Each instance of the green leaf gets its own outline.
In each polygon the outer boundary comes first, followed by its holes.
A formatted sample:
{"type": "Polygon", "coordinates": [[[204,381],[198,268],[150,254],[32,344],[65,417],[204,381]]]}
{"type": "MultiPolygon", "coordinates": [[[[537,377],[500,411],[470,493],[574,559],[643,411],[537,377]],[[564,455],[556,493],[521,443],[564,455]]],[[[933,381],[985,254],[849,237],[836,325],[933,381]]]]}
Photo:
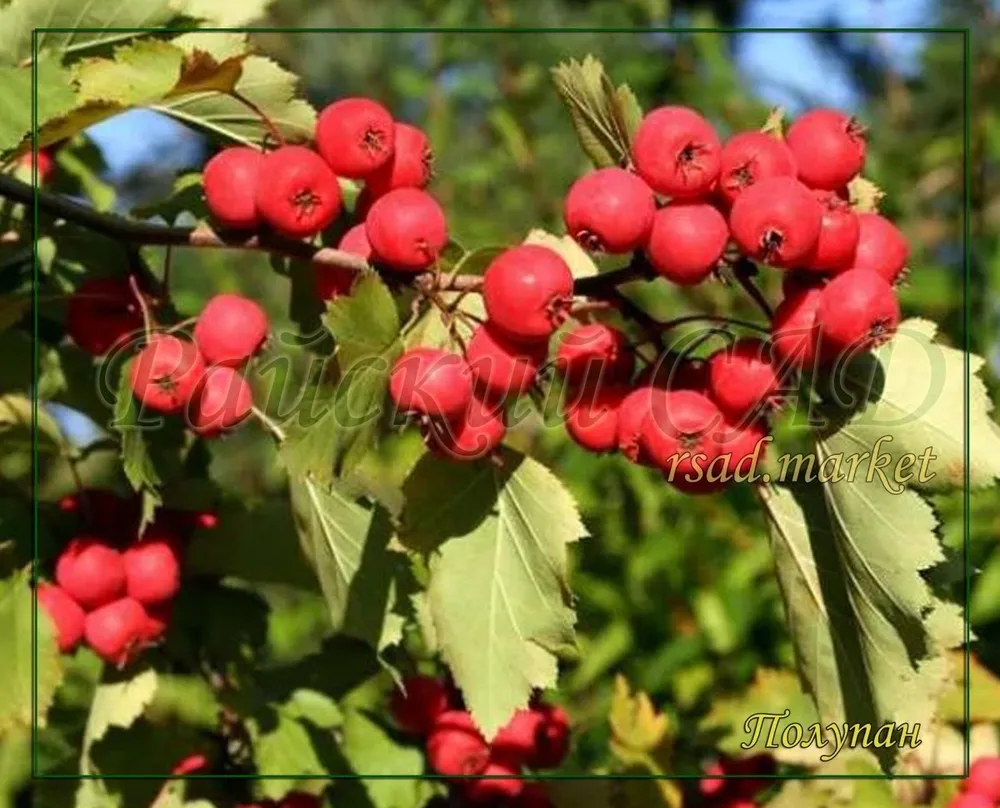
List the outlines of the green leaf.
{"type": "Polygon", "coordinates": [[[63,675],[54,629],[46,613],[39,607],[37,625],[37,659],[33,660],[34,649],[32,640],[34,596],[27,573],[18,573],[0,581],[0,657],[3,661],[0,672],[0,741],[4,741],[13,734],[36,725],[42,727],[46,726],[46,716],[61,682],[63,675]],[[33,712],[33,676],[34,682],[37,713],[33,712]]]}
{"type": "MultiPolygon", "coordinates": [[[[33,127],[32,72],[30,68],[11,66],[0,66],[0,87],[4,88],[0,96],[0,154],[10,151],[30,136],[33,127]]],[[[77,103],[70,73],[55,62],[47,59],[40,62],[37,68],[37,119],[40,129],[46,122],[64,115],[73,110],[77,103]]],[[[10,9],[6,9],[0,13],[0,38],[3,37],[3,15],[10,9]]]]}
{"type": "Polygon", "coordinates": [[[766,134],[771,134],[780,139],[784,139],[784,130],[786,113],[784,107],[778,106],[772,109],[760,131],[766,134]]]}
{"type": "Polygon", "coordinates": [[[428,454],[419,462],[404,487],[406,503],[400,521],[400,540],[409,548],[430,554],[429,607],[442,653],[481,730],[490,739],[516,710],[526,705],[533,689],[554,686],[557,673],[556,654],[574,645],[574,618],[567,579],[567,545],[586,535],[574,502],[557,477],[533,460],[509,450],[502,454],[502,468],[488,461],[471,464],[452,463],[428,454]]]}
{"type": "Polygon", "coordinates": [[[596,275],[599,271],[597,265],[582,247],[570,236],[557,236],[540,229],[533,229],[525,239],[524,244],[532,244],[545,247],[559,254],[570,268],[574,278],[581,278],[596,275]]]}
{"type": "MultiPolygon", "coordinates": [[[[317,753],[313,736],[302,721],[294,717],[283,707],[279,707],[273,720],[269,717],[266,723],[254,718],[247,722],[253,741],[258,774],[262,776],[257,780],[257,796],[265,799],[280,800],[293,790],[317,794],[324,789],[329,772],[317,753]],[[300,779],[313,777],[318,779],[300,779]]],[[[328,738],[332,745],[332,734],[328,738]]]]}
{"type": "Polygon", "coordinates": [[[129,378],[131,359],[121,366],[114,409],[113,428],[121,437],[121,454],[124,472],[131,485],[142,497],[142,518],[140,533],[152,519],[154,512],[162,503],[161,488],[162,480],[155,466],[146,437],[147,427],[141,423],[141,407],[133,394],[129,378]]]}
{"type": "Polygon", "coordinates": [[[670,724],[668,717],[663,712],[657,712],[648,695],[640,690],[633,693],[628,681],[623,675],[617,675],[615,680],[609,715],[609,722],[612,732],[612,751],[626,763],[634,762],[634,756],[638,755],[640,759],[656,750],[668,739],[670,724]]]}
{"type": "Polygon", "coordinates": [[[964,723],[966,719],[966,695],[968,691],[970,709],[968,719],[970,723],[988,722],[993,723],[1000,722],[1000,679],[975,655],[971,656],[969,662],[969,675],[966,679],[964,652],[955,652],[951,657],[956,680],[956,684],[942,701],[940,708],[940,719],[958,724],[964,723]]]}

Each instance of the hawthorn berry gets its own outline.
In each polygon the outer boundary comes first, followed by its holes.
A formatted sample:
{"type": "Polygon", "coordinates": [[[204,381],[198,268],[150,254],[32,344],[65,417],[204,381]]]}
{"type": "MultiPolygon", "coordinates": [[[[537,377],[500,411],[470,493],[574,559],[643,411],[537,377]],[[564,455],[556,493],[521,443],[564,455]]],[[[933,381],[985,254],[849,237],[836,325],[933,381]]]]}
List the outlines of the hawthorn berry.
{"type": "Polygon", "coordinates": [[[367,236],[365,225],[361,223],[350,228],[341,239],[338,244],[338,249],[368,260],[372,257],[372,248],[367,236]]]}
{"type": "MultiPolygon", "coordinates": [[[[46,149],[38,149],[37,172],[37,178],[39,185],[43,185],[47,183],[55,169],[55,160],[50,150],[46,149]]],[[[19,165],[25,169],[30,173],[35,165],[34,151],[30,150],[22,154],[19,160],[19,165]]]]}
{"type": "Polygon", "coordinates": [[[631,461],[641,465],[653,466],[653,462],[644,451],[642,445],[642,433],[651,408],[654,387],[650,385],[643,385],[632,390],[624,397],[618,409],[617,440],[619,451],[631,461]]]}
{"type": "Polygon", "coordinates": [[[539,783],[525,783],[524,787],[515,804],[518,808],[555,808],[554,804],[548,794],[543,785],[539,783]]]}
{"type": "Polygon", "coordinates": [[[127,595],[145,606],[161,604],[174,598],[180,589],[180,578],[181,560],[176,540],[171,537],[150,536],[147,530],[147,536],[124,551],[123,558],[126,584],[125,591],[127,595]]]}
{"type": "Polygon", "coordinates": [[[948,808],[995,808],[997,802],[981,794],[973,792],[966,792],[954,796],[948,804],[948,808]]]}
{"type": "Polygon", "coordinates": [[[438,716],[427,742],[426,748],[428,763],[434,772],[445,776],[482,775],[490,761],[490,747],[482,737],[468,712],[459,710],[450,710],[438,716]]]}
{"type": "Polygon", "coordinates": [[[866,152],[865,130],[856,119],[836,110],[819,108],[808,111],[793,121],[786,135],[786,142],[796,161],[799,178],[809,187],[827,190],[837,190],[843,187],[860,172],[864,164],[866,152]]]}
{"type": "Polygon", "coordinates": [[[366,187],[376,196],[380,196],[392,190],[403,187],[424,188],[431,181],[433,169],[433,153],[429,139],[422,129],[397,121],[394,125],[394,151],[389,160],[365,178],[366,187]]]}
{"type": "Polygon", "coordinates": [[[261,178],[257,188],[256,205],[262,220],[280,234],[292,238],[310,237],[322,231],[334,221],[341,211],[342,195],[336,175],[318,154],[303,146],[283,146],[264,156],[260,166],[261,178]]]}
{"type": "Polygon", "coordinates": [[[824,358],[829,361],[847,350],[862,351],[885,342],[894,334],[900,319],[900,308],[893,288],[883,277],[869,270],[852,269],[838,275],[822,288],[816,310],[816,321],[819,332],[819,346],[824,358]]]}
{"type": "Polygon", "coordinates": [[[365,232],[370,245],[373,257],[399,271],[418,272],[425,270],[435,262],[449,240],[446,216],[437,201],[429,194],[417,188],[400,188],[389,192],[375,200],[365,219],[365,232]]]}
{"type": "Polygon", "coordinates": [[[206,437],[214,437],[239,425],[251,415],[253,404],[252,389],[244,376],[238,371],[230,367],[219,365],[207,369],[194,394],[187,412],[190,426],[197,433],[206,437]]]}
{"type": "Polygon", "coordinates": [[[816,313],[821,298],[822,286],[815,286],[793,292],[783,299],[776,309],[772,320],[771,349],[780,369],[810,369],[815,364],[818,332],[816,313]]]}
{"type": "Polygon", "coordinates": [[[390,374],[389,387],[390,396],[401,411],[448,419],[461,418],[471,402],[473,385],[471,368],[462,357],[436,348],[419,347],[408,350],[397,360],[390,374]]]}
{"type": "Polygon", "coordinates": [[[652,192],[643,180],[631,172],[615,167],[593,170],[573,183],[564,200],[563,215],[568,233],[587,250],[612,254],[622,254],[634,251],[646,241],[653,222],[655,204],[652,192]]]}
{"type": "Polygon", "coordinates": [[[405,732],[416,735],[426,735],[431,731],[437,718],[449,709],[449,692],[442,682],[436,678],[428,676],[409,676],[404,679],[402,687],[394,690],[391,698],[390,709],[393,718],[397,725],[405,732]]]}
{"type": "Polygon", "coordinates": [[[995,802],[1000,802],[1000,757],[984,757],[975,761],[970,768],[968,777],[962,783],[963,791],[981,795],[995,802]]]}
{"type": "Polygon", "coordinates": [[[120,666],[127,662],[140,645],[147,615],[141,604],[132,598],[125,597],[102,606],[86,615],[84,630],[86,643],[96,654],[110,664],[120,666]]]}
{"type": "Polygon", "coordinates": [[[532,708],[542,716],[535,734],[535,748],[533,754],[526,763],[533,769],[541,770],[558,768],[564,761],[569,751],[570,725],[568,716],[563,708],[556,705],[540,704],[532,708]]]}
{"type": "Polygon", "coordinates": [[[205,166],[202,180],[206,204],[210,214],[221,226],[234,229],[253,229],[259,227],[260,219],[256,201],[261,178],[261,166],[265,156],[260,151],[250,147],[241,146],[223,149],[210,159],[205,166]]]}
{"type": "Polygon", "coordinates": [[[334,173],[340,176],[355,179],[364,179],[389,161],[394,154],[394,124],[391,114],[384,106],[369,98],[345,98],[334,102],[323,109],[318,118],[315,135],[317,149],[334,173]]]}
{"type": "Polygon", "coordinates": [[[848,202],[832,191],[816,190],[814,195],[822,205],[822,216],[819,236],[810,254],[802,262],[803,268],[808,270],[834,272],[843,270],[851,266],[855,259],[861,228],[860,220],[848,202]]]}
{"type": "Polygon", "coordinates": [[[723,422],[723,415],[707,395],[691,390],[654,390],[649,413],[643,424],[641,439],[643,450],[664,474],[669,483],[679,479],[683,482],[696,480],[719,453],[720,449],[716,436],[723,422]]]}
{"type": "Polygon", "coordinates": [[[525,764],[535,753],[537,742],[536,735],[543,720],[543,715],[540,711],[533,708],[524,708],[516,711],[507,724],[500,729],[490,745],[494,754],[519,766],[525,764]]]}
{"type": "Polygon", "coordinates": [[[59,652],[70,653],[78,646],[83,637],[85,613],[79,604],[60,586],[43,583],[38,586],[37,593],[38,605],[49,617],[53,626],[59,652]]]}
{"type": "Polygon", "coordinates": [[[104,278],[92,277],[83,281],[70,297],[67,306],[66,327],[68,336],[85,352],[94,356],[102,356],[125,336],[135,333],[143,328],[143,316],[128,282],[125,278],[104,278]]]}
{"type": "Polygon", "coordinates": [[[709,203],[697,201],[671,203],[656,212],[645,252],[657,273],[676,284],[687,286],[698,284],[710,275],[722,256],[730,235],[725,218],[719,210],[709,203]]]}
{"type": "Polygon", "coordinates": [[[618,431],[619,409],[628,392],[627,388],[612,384],[599,384],[581,392],[567,404],[565,415],[565,426],[568,434],[577,444],[591,452],[600,453],[613,452],[618,446],[618,431]]]}
{"type": "Polygon", "coordinates": [[[211,762],[204,754],[196,753],[184,757],[172,768],[171,774],[177,776],[183,776],[201,771],[209,767],[211,762]]]}
{"type": "Polygon", "coordinates": [[[875,213],[862,213],[857,216],[860,225],[859,236],[851,268],[867,270],[877,273],[891,284],[897,280],[905,267],[909,256],[909,246],[904,236],[894,224],[884,217],[875,213]]]}
{"type": "Polygon", "coordinates": [[[428,431],[427,438],[429,448],[437,454],[452,460],[469,461],[482,458],[494,451],[501,443],[506,435],[507,430],[504,410],[502,406],[492,401],[474,395],[467,409],[461,417],[454,420],[433,424],[428,431]]]}
{"type": "Polygon", "coordinates": [[[143,607],[146,615],[139,634],[140,639],[143,645],[153,645],[160,641],[168,629],[173,610],[173,601],[143,607]]]}
{"type": "Polygon", "coordinates": [[[553,250],[538,245],[524,244],[505,250],[491,262],[484,275],[483,294],[484,305],[492,325],[510,339],[521,342],[534,342],[548,339],[566,318],[573,297],[573,275],[567,263],[553,250]]]}
{"type": "Polygon", "coordinates": [[[135,356],[130,369],[130,385],[136,397],[142,404],[160,412],[173,413],[181,411],[190,400],[195,389],[205,372],[205,362],[195,343],[170,335],[154,334],[148,345],[135,356]]]}
{"type": "Polygon", "coordinates": [[[267,338],[269,330],[269,321],[263,309],[253,300],[236,294],[224,293],[212,297],[199,314],[193,330],[193,338],[205,362],[210,365],[219,365],[235,368],[242,366],[248,358],[259,350],[267,338]]]}
{"type": "Polygon", "coordinates": [[[762,460],[767,450],[767,439],[770,434],[764,419],[758,418],[748,422],[741,420],[738,424],[729,419],[721,428],[719,438],[720,456],[725,457],[725,473],[728,479],[737,474],[746,477],[754,470],[754,466],[762,460]]]}
{"type": "Polygon", "coordinates": [[[124,594],[126,582],[125,569],[122,554],[101,539],[90,536],[78,536],[69,543],[58,558],[55,573],[56,582],[64,592],[86,610],[91,610],[109,603],[124,594]]]}
{"type": "Polygon", "coordinates": [[[515,342],[499,331],[491,320],[477,327],[467,344],[466,355],[477,389],[485,399],[494,402],[525,393],[530,389],[547,357],[547,344],[543,342],[529,343],[515,342]]]}
{"type": "Polygon", "coordinates": [[[720,156],[720,166],[719,191],[724,200],[731,205],[746,188],[765,179],[780,176],[795,177],[797,172],[795,160],[788,146],[780,139],[768,133],[757,131],[747,131],[733,135],[723,146],[720,156]]]}
{"type": "Polygon", "coordinates": [[[557,350],[555,365],[570,385],[578,385],[589,383],[611,382],[627,380],[631,376],[634,366],[634,356],[630,350],[626,335],[618,329],[602,323],[589,323],[574,328],[565,335],[557,350]]]}
{"type": "Polygon", "coordinates": [[[497,805],[499,801],[514,800],[523,792],[524,784],[519,777],[520,771],[505,761],[499,760],[491,760],[482,773],[484,779],[462,780],[460,788],[466,800],[470,803],[476,805],[484,804],[497,805]]]}
{"type": "Polygon", "coordinates": [[[718,179],[720,168],[721,144],[715,130],[700,114],[689,108],[681,106],[664,106],[653,110],[644,117],[633,139],[632,155],[638,175],[656,192],[674,198],[690,198],[705,195],[718,179]]]}
{"type": "Polygon", "coordinates": [[[813,250],[819,237],[822,224],[823,207],[809,189],[796,179],[788,177],[772,177],[750,186],[735,201],[730,212],[729,225],[734,239],[743,253],[750,258],[777,267],[788,268],[801,264],[813,250]]]}
{"type": "Polygon", "coordinates": [[[727,417],[738,419],[768,404],[780,389],[781,379],[771,360],[769,346],[759,339],[744,338],[713,353],[708,360],[709,392],[713,401],[727,417]]]}
{"type": "MultiPolygon", "coordinates": [[[[358,275],[356,271],[345,267],[333,266],[316,262],[312,265],[317,296],[322,300],[332,300],[349,294],[358,275]]],[[[367,237],[364,222],[350,228],[343,236],[336,247],[340,250],[353,254],[369,262],[372,256],[372,250],[367,237]]]]}

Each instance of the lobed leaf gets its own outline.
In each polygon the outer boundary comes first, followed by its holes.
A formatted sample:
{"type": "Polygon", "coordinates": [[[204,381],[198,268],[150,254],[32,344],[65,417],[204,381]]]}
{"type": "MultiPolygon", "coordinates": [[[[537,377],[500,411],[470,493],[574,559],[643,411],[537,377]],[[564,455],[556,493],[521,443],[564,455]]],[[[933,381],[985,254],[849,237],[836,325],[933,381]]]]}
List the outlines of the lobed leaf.
{"type": "Polygon", "coordinates": [[[120,435],[123,470],[132,487],[142,496],[142,518],[140,532],[151,522],[154,512],[162,503],[161,489],[162,480],[153,460],[147,440],[147,431],[141,424],[141,407],[133,394],[129,377],[131,358],[121,366],[113,414],[113,428],[120,435]]]}

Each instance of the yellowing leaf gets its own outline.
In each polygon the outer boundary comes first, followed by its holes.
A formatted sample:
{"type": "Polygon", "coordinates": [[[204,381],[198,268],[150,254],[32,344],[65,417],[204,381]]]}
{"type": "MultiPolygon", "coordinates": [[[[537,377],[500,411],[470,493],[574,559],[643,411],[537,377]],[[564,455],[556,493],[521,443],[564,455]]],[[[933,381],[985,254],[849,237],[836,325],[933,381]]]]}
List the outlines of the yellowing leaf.
{"type": "Polygon", "coordinates": [[[629,684],[624,676],[618,675],[615,680],[609,716],[609,721],[612,732],[612,750],[627,762],[632,762],[635,754],[646,755],[652,753],[666,741],[669,728],[669,719],[665,714],[657,712],[646,693],[637,690],[633,695],[629,684]]]}
{"type": "Polygon", "coordinates": [[[849,196],[852,207],[859,212],[877,212],[881,201],[886,194],[874,183],[862,177],[858,176],[848,183],[849,196]]]}
{"type": "Polygon", "coordinates": [[[778,105],[771,110],[766,121],[759,131],[770,134],[779,139],[784,139],[785,109],[778,105]]]}

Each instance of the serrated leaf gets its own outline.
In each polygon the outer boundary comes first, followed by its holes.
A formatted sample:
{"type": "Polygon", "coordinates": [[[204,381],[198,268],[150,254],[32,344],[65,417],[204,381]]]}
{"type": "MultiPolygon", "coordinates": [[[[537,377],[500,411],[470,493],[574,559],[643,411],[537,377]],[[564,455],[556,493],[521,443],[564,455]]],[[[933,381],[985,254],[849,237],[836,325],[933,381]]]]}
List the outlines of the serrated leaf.
{"type": "MultiPolygon", "coordinates": [[[[26,67],[0,66],[0,84],[3,88],[0,98],[0,154],[10,151],[30,137],[33,127],[32,70],[26,67]]],[[[77,101],[70,73],[54,61],[46,59],[39,63],[35,72],[37,76],[37,109],[35,113],[40,128],[48,121],[65,115],[76,107],[77,101]]],[[[2,17],[4,12],[0,12],[0,32],[3,26],[2,17]]]]}
{"type": "Polygon", "coordinates": [[[849,451],[873,451],[879,439],[878,453],[892,459],[881,468],[891,483],[895,486],[894,471],[904,455],[913,455],[915,463],[907,471],[913,476],[908,485],[927,490],[940,490],[964,486],[966,449],[969,455],[969,480],[972,488],[991,486],[1000,476],[1000,429],[990,416],[993,406],[985,385],[978,375],[986,362],[981,358],[935,342],[937,326],[928,320],[908,319],[900,324],[896,337],[870,354],[860,356],[845,369],[842,377],[844,392],[851,396],[844,404],[854,404],[850,410],[825,409],[824,414],[834,419],[832,440],[849,451]],[[936,457],[926,463],[925,483],[920,480],[922,461],[917,461],[929,447],[936,457]],[[969,411],[965,412],[966,363],[968,363],[969,411]],[[964,428],[968,418],[970,439],[967,447],[964,428]],[[847,423],[838,423],[847,416],[847,423]]]}
{"type": "Polygon", "coordinates": [[[113,428],[120,435],[123,470],[133,489],[142,496],[142,517],[140,532],[151,522],[154,512],[162,503],[161,488],[162,480],[154,464],[147,442],[147,430],[141,425],[141,408],[133,394],[129,379],[130,359],[121,366],[113,414],[113,428]]]}
{"type": "Polygon", "coordinates": [[[642,756],[651,754],[666,741],[670,727],[668,717],[663,713],[657,711],[646,693],[639,691],[633,693],[628,681],[624,676],[618,675],[615,679],[609,715],[609,722],[612,733],[612,750],[627,763],[633,762],[636,754],[642,756]]]}
{"type": "Polygon", "coordinates": [[[859,212],[878,212],[879,204],[886,194],[875,183],[859,176],[851,180],[847,186],[852,207],[859,212]]]}
{"type": "Polygon", "coordinates": [[[46,716],[63,677],[63,672],[53,626],[44,610],[38,609],[36,643],[32,642],[34,597],[28,574],[20,572],[0,581],[0,657],[3,661],[0,672],[0,742],[4,742],[13,735],[35,725],[41,727],[46,726],[46,716]]]}
{"type": "Polygon", "coordinates": [[[586,535],[574,502],[560,481],[539,463],[508,449],[502,454],[502,468],[488,461],[457,465],[428,454],[419,462],[404,487],[406,503],[400,520],[399,537],[406,547],[430,554],[429,606],[443,658],[449,666],[475,720],[486,737],[491,739],[517,709],[526,706],[533,689],[555,685],[558,652],[573,645],[575,616],[571,607],[567,575],[567,545],[586,535]]]}
{"type": "Polygon", "coordinates": [[[968,723],[989,722],[993,723],[1000,722],[1000,679],[974,655],[969,656],[969,677],[966,679],[965,652],[954,652],[951,657],[955,680],[955,685],[943,700],[940,706],[940,718],[960,725],[966,721],[966,698],[968,692],[969,708],[968,723]]]}
{"type": "Polygon", "coordinates": [[[599,271],[597,265],[582,247],[570,236],[557,236],[541,229],[533,229],[524,240],[524,244],[532,244],[545,247],[552,250],[560,255],[570,268],[574,278],[582,278],[596,275],[599,271]]]}
{"type": "Polygon", "coordinates": [[[274,719],[268,718],[266,723],[254,718],[247,722],[253,742],[257,772],[260,776],[256,783],[257,797],[279,801],[294,790],[318,795],[324,789],[329,772],[317,753],[312,736],[302,721],[291,716],[285,708],[279,706],[274,719]]]}
{"type": "Polygon", "coordinates": [[[148,669],[133,677],[103,683],[99,685],[93,699],[84,732],[81,754],[81,773],[92,773],[92,766],[90,755],[92,747],[104,738],[111,727],[126,729],[134,724],[153,701],[159,683],[156,671],[148,669]]]}
{"type": "Polygon", "coordinates": [[[621,125],[624,129],[630,144],[644,117],[643,110],[635,94],[626,83],[616,88],[615,92],[618,114],[621,120],[621,125]]]}

